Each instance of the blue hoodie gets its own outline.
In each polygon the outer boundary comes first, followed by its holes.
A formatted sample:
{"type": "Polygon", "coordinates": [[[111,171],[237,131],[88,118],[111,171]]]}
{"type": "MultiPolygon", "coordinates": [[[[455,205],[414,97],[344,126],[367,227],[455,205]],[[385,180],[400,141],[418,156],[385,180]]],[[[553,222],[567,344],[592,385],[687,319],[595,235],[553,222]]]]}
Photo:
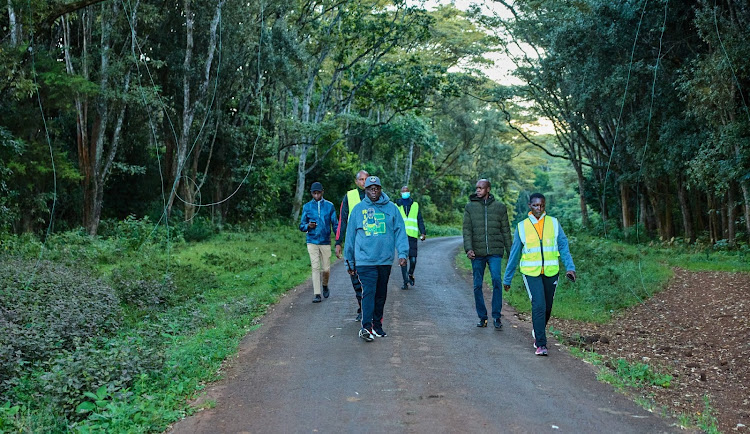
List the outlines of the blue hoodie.
{"type": "Polygon", "coordinates": [[[386,194],[382,193],[380,198],[374,204],[367,196],[358,204],[353,209],[348,222],[344,255],[351,267],[358,266],[391,265],[394,259],[394,250],[398,251],[398,258],[407,258],[409,246],[404,222],[396,205],[392,203],[386,194]]]}
{"type": "Polygon", "coordinates": [[[316,201],[314,199],[303,206],[299,229],[304,232],[307,232],[307,243],[310,244],[322,245],[331,244],[331,232],[336,233],[338,226],[338,222],[334,206],[331,202],[324,199],[316,201]],[[317,224],[315,229],[309,230],[308,223],[314,220],[317,224]]]}

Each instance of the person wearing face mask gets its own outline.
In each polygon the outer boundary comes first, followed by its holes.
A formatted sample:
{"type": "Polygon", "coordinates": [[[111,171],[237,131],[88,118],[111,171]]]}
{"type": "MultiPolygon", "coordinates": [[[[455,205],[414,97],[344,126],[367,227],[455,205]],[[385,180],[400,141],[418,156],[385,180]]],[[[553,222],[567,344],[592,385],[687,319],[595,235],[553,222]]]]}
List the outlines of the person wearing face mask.
{"type": "Polygon", "coordinates": [[[518,224],[503,280],[505,291],[509,290],[516,267],[520,265],[520,269],[531,303],[534,345],[536,356],[548,356],[547,346],[546,327],[551,314],[555,291],[557,286],[561,259],[566,271],[566,277],[574,283],[577,277],[567,238],[557,219],[545,214],[545,197],[540,193],[535,193],[530,196],[528,217],[518,224]]]}
{"type": "Polygon", "coordinates": [[[314,182],[311,187],[312,200],[306,203],[303,207],[299,229],[307,234],[307,247],[311,262],[314,297],[312,303],[321,303],[321,285],[323,298],[328,298],[330,294],[328,286],[330,271],[331,247],[331,234],[338,229],[338,222],[333,204],[323,198],[323,185],[319,182],[314,182]]]}
{"type": "Polygon", "coordinates": [[[426,237],[426,231],[424,222],[419,204],[412,199],[408,186],[401,187],[401,198],[396,201],[397,206],[405,223],[406,231],[409,243],[409,262],[408,273],[406,264],[401,267],[403,282],[401,289],[406,290],[411,284],[412,288],[415,284],[414,273],[416,265],[418,247],[417,238],[424,241],[426,237]]]}

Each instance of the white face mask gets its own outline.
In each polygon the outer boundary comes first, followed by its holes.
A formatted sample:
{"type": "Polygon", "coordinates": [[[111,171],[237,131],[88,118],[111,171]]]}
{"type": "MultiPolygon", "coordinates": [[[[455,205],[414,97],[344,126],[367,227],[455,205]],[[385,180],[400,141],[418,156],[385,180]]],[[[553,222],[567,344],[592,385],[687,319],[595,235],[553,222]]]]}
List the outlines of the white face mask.
{"type": "Polygon", "coordinates": [[[403,192],[402,191],[401,196],[403,199],[408,199],[410,196],[410,192],[403,192]]]}

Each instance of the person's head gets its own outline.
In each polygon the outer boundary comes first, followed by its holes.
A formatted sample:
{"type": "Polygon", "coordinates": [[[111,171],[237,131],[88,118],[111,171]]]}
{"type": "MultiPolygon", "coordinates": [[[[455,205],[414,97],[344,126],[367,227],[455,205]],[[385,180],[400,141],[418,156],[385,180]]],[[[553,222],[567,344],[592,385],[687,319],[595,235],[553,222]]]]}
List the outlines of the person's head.
{"type": "Polygon", "coordinates": [[[544,195],[540,193],[533,193],[529,198],[529,207],[533,216],[538,219],[540,218],[545,211],[546,200],[544,195]]]}
{"type": "Polygon", "coordinates": [[[409,186],[403,186],[401,189],[401,197],[404,199],[406,199],[410,197],[410,191],[408,187],[409,186]]]}
{"type": "Polygon", "coordinates": [[[319,182],[314,182],[311,186],[311,194],[314,200],[319,201],[323,198],[323,187],[321,183],[319,182]]]}
{"type": "Polygon", "coordinates": [[[364,185],[366,194],[369,199],[373,202],[375,202],[380,199],[382,192],[382,188],[380,180],[377,176],[368,176],[365,181],[364,185]]]}
{"type": "Polygon", "coordinates": [[[482,199],[486,199],[489,195],[491,187],[490,182],[486,179],[480,179],[476,184],[475,191],[478,198],[482,199]]]}
{"type": "Polygon", "coordinates": [[[357,173],[356,178],[356,183],[360,189],[364,189],[365,187],[365,182],[368,177],[369,177],[369,173],[365,170],[361,170],[357,173]]]}

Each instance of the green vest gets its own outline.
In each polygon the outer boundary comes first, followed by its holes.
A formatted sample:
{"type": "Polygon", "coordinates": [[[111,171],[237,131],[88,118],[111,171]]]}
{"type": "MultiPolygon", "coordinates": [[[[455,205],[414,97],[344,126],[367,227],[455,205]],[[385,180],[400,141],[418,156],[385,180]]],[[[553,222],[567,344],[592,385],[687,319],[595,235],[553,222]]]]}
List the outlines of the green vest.
{"type": "Polygon", "coordinates": [[[353,209],[361,200],[358,189],[354,189],[347,192],[348,204],[348,213],[350,217],[353,209]]]}
{"type": "Polygon", "coordinates": [[[544,270],[544,275],[548,277],[554,276],[559,273],[559,257],[560,255],[557,243],[557,238],[559,231],[559,222],[554,218],[549,216],[545,216],[543,227],[542,236],[541,240],[531,220],[528,217],[518,224],[518,235],[523,244],[522,254],[520,261],[520,270],[522,274],[535,277],[540,275],[544,270]]]}
{"type": "Polygon", "coordinates": [[[408,236],[414,238],[418,238],[419,236],[418,220],[417,220],[419,209],[419,203],[413,202],[408,216],[406,215],[404,207],[401,205],[397,205],[397,209],[398,208],[405,223],[406,232],[408,236]]]}

